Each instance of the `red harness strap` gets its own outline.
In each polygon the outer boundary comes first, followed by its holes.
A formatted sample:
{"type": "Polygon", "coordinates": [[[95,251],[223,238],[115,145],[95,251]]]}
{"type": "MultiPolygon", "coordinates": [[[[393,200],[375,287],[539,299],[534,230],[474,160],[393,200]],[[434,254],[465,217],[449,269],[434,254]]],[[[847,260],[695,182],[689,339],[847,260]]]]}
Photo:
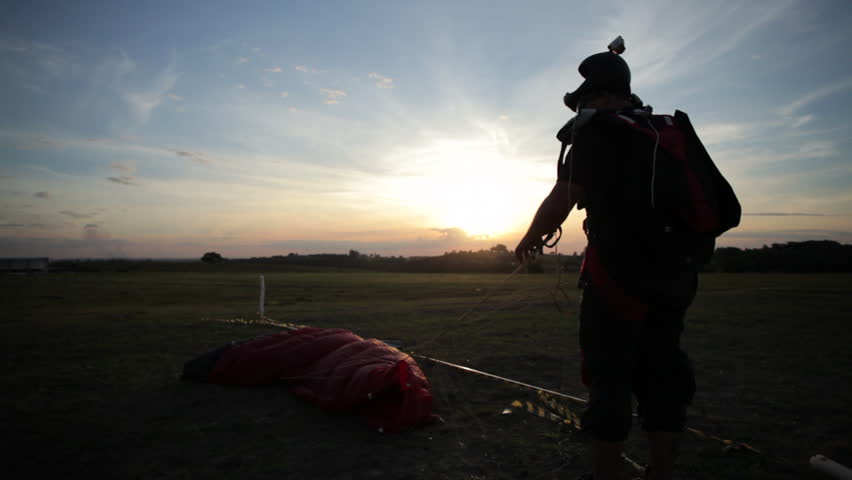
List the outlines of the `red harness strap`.
{"type": "Polygon", "coordinates": [[[581,270],[581,275],[589,279],[591,285],[609,302],[613,309],[625,319],[636,322],[644,321],[648,312],[648,305],[640,298],[629,294],[620,286],[615,281],[603,267],[598,248],[594,243],[587,246],[581,270]]]}
{"type": "MultiPolygon", "coordinates": [[[[630,295],[620,286],[614,280],[603,267],[600,258],[600,254],[596,245],[591,244],[587,246],[581,270],[581,277],[586,278],[598,294],[602,296],[616,314],[629,322],[643,322],[647,316],[649,307],[640,298],[630,295]]],[[[581,381],[587,386],[591,386],[591,378],[585,363],[584,351],[581,347],[579,352],[580,360],[581,381]]]]}

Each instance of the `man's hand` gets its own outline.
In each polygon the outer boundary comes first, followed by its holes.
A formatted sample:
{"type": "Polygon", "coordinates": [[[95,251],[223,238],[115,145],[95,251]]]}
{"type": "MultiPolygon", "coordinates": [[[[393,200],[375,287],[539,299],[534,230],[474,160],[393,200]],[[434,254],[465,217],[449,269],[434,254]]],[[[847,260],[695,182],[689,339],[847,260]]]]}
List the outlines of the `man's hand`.
{"type": "Polygon", "coordinates": [[[542,202],[527,232],[515,249],[515,255],[520,262],[525,262],[534,254],[541,251],[546,242],[553,238],[557,231],[561,234],[561,226],[576,203],[585,195],[581,186],[562,181],[557,181],[551,192],[542,202]]]}
{"type": "Polygon", "coordinates": [[[541,251],[543,244],[542,239],[531,235],[527,233],[518,244],[514,251],[516,258],[522,263],[527,261],[535,254],[541,251]]]}

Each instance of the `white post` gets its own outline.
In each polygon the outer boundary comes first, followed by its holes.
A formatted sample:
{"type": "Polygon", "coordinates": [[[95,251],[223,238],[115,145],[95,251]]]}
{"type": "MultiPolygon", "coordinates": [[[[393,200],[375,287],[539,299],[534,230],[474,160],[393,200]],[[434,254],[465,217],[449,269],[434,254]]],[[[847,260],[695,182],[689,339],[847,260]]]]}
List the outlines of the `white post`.
{"type": "Polygon", "coordinates": [[[261,319],[265,318],[264,306],[265,302],[265,282],[264,275],[260,274],[260,287],[259,310],[259,314],[261,319]]]}
{"type": "Polygon", "coordinates": [[[810,458],[810,466],[837,479],[846,480],[852,480],[852,470],[822,455],[818,454],[810,458]]]}

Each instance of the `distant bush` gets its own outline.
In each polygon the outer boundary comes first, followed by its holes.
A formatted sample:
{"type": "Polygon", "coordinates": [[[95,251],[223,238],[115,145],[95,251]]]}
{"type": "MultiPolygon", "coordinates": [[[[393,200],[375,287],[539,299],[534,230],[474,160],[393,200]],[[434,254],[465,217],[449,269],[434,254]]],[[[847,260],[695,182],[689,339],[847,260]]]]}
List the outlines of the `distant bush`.
{"type": "Polygon", "coordinates": [[[706,269],[711,271],[726,272],[789,272],[793,273],[846,272],[852,272],[852,245],[847,245],[828,240],[815,241],[791,242],[752,249],[741,249],[733,247],[718,248],[706,269]]]}
{"type": "Polygon", "coordinates": [[[225,260],[219,253],[215,252],[207,252],[201,257],[201,261],[207,263],[217,263],[221,262],[225,260]]]}
{"type": "MultiPolygon", "coordinates": [[[[478,251],[451,251],[437,256],[409,257],[366,254],[351,249],[347,254],[318,254],[302,255],[294,253],[269,257],[254,257],[246,259],[226,259],[216,252],[207,252],[201,258],[201,264],[196,260],[139,260],[117,259],[83,260],[63,260],[50,262],[49,271],[99,272],[164,271],[270,272],[371,271],[425,273],[510,273],[518,266],[512,253],[502,244],[478,251]]],[[[729,247],[718,248],[710,262],[701,268],[707,272],[788,272],[795,273],[852,272],[852,246],[828,240],[817,241],[791,242],[752,249],[729,247]]],[[[560,270],[567,272],[577,272],[582,262],[582,255],[574,251],[573,255],[540,255],[526,268],[529,273],[553,272],[560,270]]]]}

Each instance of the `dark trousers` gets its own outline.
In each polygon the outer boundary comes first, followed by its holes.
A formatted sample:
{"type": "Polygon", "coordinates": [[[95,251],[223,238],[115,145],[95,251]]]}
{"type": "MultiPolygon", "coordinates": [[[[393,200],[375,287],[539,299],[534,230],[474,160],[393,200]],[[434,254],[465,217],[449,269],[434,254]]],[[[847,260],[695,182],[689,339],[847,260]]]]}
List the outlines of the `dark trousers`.
{"type": "Polygon", "coordinates": [[[580,311],[580,341],[583,379],[590,391],[590,400],[582,419],[583,430],[590,433],[597,440],[611,442],[624,441],[632,426],[632,396],[636,395],[642,427],[645,431],[682,432],[685,426],[686,408],[695,393],[695,380],[688,356],[680,349],[680,337],[684,327],[684,316],[695,295],[698,275],[692,269],[670,273],[654,272],[646,275],[646,282],[635,288],[622,288],[619,292],[611,293],[613,282],[600,282],[604,288],[593,281],[585,281],[580,311]],[[627,303],[638,307],[639,314],[624,313],[625,295],[630,297],[627,303]]]}

